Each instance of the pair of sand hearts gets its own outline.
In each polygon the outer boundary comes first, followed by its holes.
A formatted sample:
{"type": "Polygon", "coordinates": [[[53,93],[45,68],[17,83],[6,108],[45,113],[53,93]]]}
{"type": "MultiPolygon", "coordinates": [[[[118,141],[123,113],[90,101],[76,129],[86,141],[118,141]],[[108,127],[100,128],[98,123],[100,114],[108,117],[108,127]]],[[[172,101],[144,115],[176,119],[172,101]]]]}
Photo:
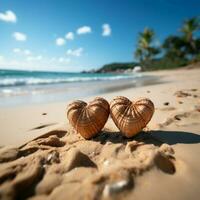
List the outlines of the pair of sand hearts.
{"type": "Polygon", "coordinates": [[[128,98],[122,96],[118,96],[112,100],[110,104],[103,98],[97,97],[92,101],[87,104],[86,102],[78,100],[71,103],[68,107],[67,112],[67,116],[70,123],[76,131],[82,135],[85,139],[89,139],[93,137],[101,131],[107,121],[110,113],[115,124],[124,136],[129,138],[133,136],[139,132],[145,127],[152,117],[154,112],[154,104],[150,99],[146,98],[141,98],[134,102],[129,100],[128,98]]]}

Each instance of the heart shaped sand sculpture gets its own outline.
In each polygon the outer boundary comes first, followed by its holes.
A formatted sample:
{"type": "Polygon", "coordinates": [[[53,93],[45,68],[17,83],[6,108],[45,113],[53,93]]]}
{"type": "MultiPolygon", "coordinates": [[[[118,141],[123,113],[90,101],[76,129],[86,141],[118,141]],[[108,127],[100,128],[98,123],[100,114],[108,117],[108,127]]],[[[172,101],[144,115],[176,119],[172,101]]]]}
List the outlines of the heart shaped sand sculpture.
{"type": "Polygon", "coordinates": [[[113,99],[110,104],[110,108],[111,116],[114,122],[124,136],[128,137],[128,138],[133,136],[140,132],[148,123],[151,119],[153,115],[154,111],[154,106],[153,102],[149,99],[145,98],[142,98],[134,102],[131,102],[128,98],[121,96],[120,96],[113,99]]]}
{"type": "Polygon", "coordinates": [[[70,123],[78,133],[80,133],[85,139],[89,139],[95,136],[104,126],[108,118],[110,112],[109,110],[109,106],[108,102],[104,99],[100,97],[98,97],[91,101],[88,105],[86,102],[78,100],[73,102],[74,103],[69,104],[67,112],[67,116],[70,123]]]}

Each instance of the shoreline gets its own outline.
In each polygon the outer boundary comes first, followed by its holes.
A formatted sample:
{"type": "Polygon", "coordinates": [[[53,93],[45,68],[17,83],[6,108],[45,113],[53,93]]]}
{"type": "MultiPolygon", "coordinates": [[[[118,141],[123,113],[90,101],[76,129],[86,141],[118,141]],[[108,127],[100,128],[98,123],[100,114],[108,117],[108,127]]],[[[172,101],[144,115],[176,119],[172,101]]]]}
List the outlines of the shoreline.
{"type": "Polygon", "coordinates": [[[122,90],[127,89],[133,87],[138,87],[143,86],[148,84],[151,85],[159,83],[159,78],[154,76],[145,75],[139,74],[134,74],[131,76],[118,80],[107,80],[89,81],[66,83],[55,84],[39,85],[17,86],[13,87],[5,88],[0,88],[0,107],[18,106],[23,105],[31,104],[43,104],[47,103],[56,102],[68,101],[74,99],[82,98],[86,98],[90,96],[99,95],[103,94],[122,90]],[[6,93],[1,94],[1,91],[6,93]],[[13,92],[10,91],[15,91],[13,92]]]}
{"type": "MultiPolygon", "coordinates": [[[[159,200],[162,195],[163,200],[174,199],[179,200],[198,199],[200,192],[198,189],[200,172],[199,168],[200,162],[199,158],[200,148],[200,69],[193,69],[189,70],[183,69],[182,70],[170,71],[148,72],[147,74],[156,76],[160,78],[161,83],[122,90],[99,95],[105,98],[110,102],[115,96],[125,96],[133,100],[142,97],[148,97],[155,103],[155,113],[152,119],[143,132],[134,137],[129,139],[123,138],[111,119],[109,118],[102,132],[91,140],[85,140],[80,135],[75,133],[68,123],[66,116],[66,107],[69,102],[64,102],[45,104],[4,108],[0,108],[0,125],[1,129],[0,142],[0,159],[3,163],[0,166],[0,170],[3,175],[12,173],[12,169],[19,169],[16,167],[21,166],[20,170],[16,171],[17,176],[13,180],[9,180],[0,186],[0,190],[4,196],[9,195],[13,195],[20,196],[17,190],[13,189],[11,193],[7,193],[10,188],[15,188],[15,184],[21,184],[21,188],[26,188],[26,182],[21,183],[19,177],[24,176],[32,189],[34,187],[34,195],[28,193],[31,199],[65,199],[67,195],[71,199],[77,199],[89,197],[94,199],[100,196],[102,199],[106,199],[113,195],[118,195],[119,199],[124,199],[128,200],[135,199],[141,200],[146,198],[159,200]],[[110,188],[122,182],[128,187],[121,187],[119,193],[113,194],[110,188]],[[39,178],[42,172],[43,169],[43,174],[42,179],[39,178]],[[33,180],[37,180],[36,185],[33,180]]],[[[87,101],[93,100],[94,96],[81,99],[87,101]]]]}

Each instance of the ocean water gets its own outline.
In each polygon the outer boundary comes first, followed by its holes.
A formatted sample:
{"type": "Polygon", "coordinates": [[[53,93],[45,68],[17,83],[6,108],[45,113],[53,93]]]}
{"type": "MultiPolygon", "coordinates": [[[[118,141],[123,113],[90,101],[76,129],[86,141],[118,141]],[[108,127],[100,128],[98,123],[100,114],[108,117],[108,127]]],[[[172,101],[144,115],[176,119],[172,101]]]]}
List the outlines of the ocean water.
{"type": "Polygon", "coordinates": [[[148,82],[150,79],[138,73],[132,74],[108,74],[86,73],[78,73],[56,72],[43,72],[29,71],[7,70],[0,70],[0,106],[23,105],[27,105],[31,103],[44,103],[71,100],[69,99],[82,98],[91,95],[95,95],[127,88],[129,87],[136,86],[141,84],[144,85],[144,80],[148,82]]]}
{"type": "Polygon", "coordinates": [[[133,76],[129,74],[109,74],[89,73],[77,73],[57,72],[48,72],[28,71],[8,70],[0,70],[0,87],[10,87],[14,86],[35,85],[55,84],[62,83],[77,82],[92,81],[113,80],[117,80],[126,78],[130,78],[133,76]]]}

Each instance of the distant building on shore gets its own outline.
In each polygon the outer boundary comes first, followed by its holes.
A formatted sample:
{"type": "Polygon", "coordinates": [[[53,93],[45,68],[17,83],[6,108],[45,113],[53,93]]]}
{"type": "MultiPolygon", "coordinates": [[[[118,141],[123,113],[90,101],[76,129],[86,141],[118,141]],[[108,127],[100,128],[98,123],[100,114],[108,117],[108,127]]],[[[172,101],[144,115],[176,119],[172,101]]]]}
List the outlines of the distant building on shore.
{"type": "Polygon", "coordinates": [[[133,72],[141,72],[142,71],[142,67],[140,66],[136,66],[133,68],[133,72]]]}

